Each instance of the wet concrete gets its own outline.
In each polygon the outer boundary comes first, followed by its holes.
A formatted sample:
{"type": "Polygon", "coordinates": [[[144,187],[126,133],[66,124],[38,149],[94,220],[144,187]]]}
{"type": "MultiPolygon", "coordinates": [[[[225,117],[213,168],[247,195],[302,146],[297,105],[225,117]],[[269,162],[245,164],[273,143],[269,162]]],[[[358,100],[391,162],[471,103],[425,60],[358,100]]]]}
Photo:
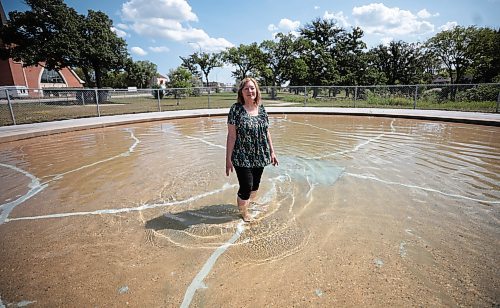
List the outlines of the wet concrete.
{"type": "Polygon", "coordinates": [[[243,224],[234,207],[236,176],[224,177],[224,165],[226,126],[224,116],[218,116],[138,123],[50,135],[0,144],[0,201],[3,219],[0,223],[0,298],[4,305],[29,301],[34,306],[159,306],[226,307],[285,306],[494,306],[499,304],[500,274],[498,267],[500,200],[500,132],[499,127],[403,118],[277,114],[271,117],[271,130],[281,166],[266,168],[258,199],[251,207],[256,222],[243,224]]]}

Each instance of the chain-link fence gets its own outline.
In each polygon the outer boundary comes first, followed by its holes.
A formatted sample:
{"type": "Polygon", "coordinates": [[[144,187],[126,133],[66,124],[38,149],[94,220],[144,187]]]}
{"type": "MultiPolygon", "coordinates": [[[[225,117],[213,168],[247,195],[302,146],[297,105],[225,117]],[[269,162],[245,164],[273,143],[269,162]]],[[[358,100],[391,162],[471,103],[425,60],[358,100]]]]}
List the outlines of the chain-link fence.
{"type": "MultiPolygon", "coordinates": [[[[58,88],[28,89],[20,87],[0,87],[0,126],[110,115],[207,108],[228,108],[236,101],[236,87],[211,87],[152,89],[78,89],[58,88]]],[[[499,112],[500,92],[500,84],[475,84],[445,85],[431,84],[429,85],[366,86],[315,86],[261,87],[263,101],[266,106],[290,106],[327,107],[431,109],[488,112],[499,112]]]]}

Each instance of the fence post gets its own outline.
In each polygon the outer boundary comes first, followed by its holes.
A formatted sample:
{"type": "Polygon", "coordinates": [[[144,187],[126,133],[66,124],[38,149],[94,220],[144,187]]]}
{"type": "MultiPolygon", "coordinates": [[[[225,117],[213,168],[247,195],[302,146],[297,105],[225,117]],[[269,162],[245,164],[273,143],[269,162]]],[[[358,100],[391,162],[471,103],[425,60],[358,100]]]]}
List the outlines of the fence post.
{"type": "Polygon", "coordinates": [[[356,103],[358,90],[358,86],[356,84],[355,88],[354,99],[354,108],[356,108],[356,103]]]}
{"type": "Polygon", "coordinates": [[[161,112],[160,97],[160,92],[161,88],[159,89],[157,89],[157,98],[158,108],[159,112],[161,112]]]}
{"type": "Polygon", "coordinates": [[[209,86],[208,91],[208,109],[210,109],[210,94],[211,90],[209,86]]]}
{"type": "Polygon", "coordinates": [[[16,125],[16,122],[12,106],[8,91],[9,90],[5,89],[6,98],[8,103],[9,108],[12,120],[14,125],[16,125]]]}
{"type": "Polygon", "coordinates": [[[95,89],[95,95],[97,110],[98,117],[102,116],[100,114],[99,100],[98,95],[98,89],[95,89]]]}
{"type": "Polygon", "coordinates": [[[415,91],[414,100],[414,104],[413,109],[416,109],[417,102],[418,90],[418,85],[415,85],[415,91]]]}
{"type": "Polygon", "coordinates": [[[499,112],[500,98],[500,90],[497,97],[496,114],[497,113],[499,112]]]}
{"type": "Polygon", "coordinates": [[[304,107],[306,107],[307,103],[307,95],[308,97],[307,90],[307,86],[305,86],[304,89],[305,89],[304,92],[304,107]]]}

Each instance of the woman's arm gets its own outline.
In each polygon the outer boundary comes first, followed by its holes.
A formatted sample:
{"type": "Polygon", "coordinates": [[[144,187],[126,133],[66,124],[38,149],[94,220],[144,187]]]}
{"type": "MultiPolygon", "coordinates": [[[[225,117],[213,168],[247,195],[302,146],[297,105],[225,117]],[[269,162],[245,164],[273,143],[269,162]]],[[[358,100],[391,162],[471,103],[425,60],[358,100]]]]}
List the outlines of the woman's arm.
{"type": "Polygon", "coordinates": [[[271,162],[273,166],[277,166],[279,163],[273,147],[271,135],[269,129],[267,132],[267,137],[270,149],[271,157],[271,162]]]}
{"type": "Polygon", "coordinates": [[[233,172],[233,165],[231,161],[231,158],[235,143],[236,139],[236,126],[232,124],[228,124],[228,130],[226,146],[226,175],[229,176],[229,172],[233,172]]]}

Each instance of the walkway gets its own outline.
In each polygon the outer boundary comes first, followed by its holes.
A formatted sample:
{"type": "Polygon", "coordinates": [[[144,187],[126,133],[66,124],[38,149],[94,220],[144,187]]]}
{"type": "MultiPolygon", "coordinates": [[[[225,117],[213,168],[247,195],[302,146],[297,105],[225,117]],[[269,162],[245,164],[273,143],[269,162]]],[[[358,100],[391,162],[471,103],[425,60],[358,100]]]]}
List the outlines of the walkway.
{"type": "MultiPolygon", "coordinates": [[[[86,118],[18,125],[0,127],[0,143],[65,132],[120,125],[144,122],[194,117],[215,116],[226,116],[229,110],[227,107],[222,109],[201,109],[132,114],[86,118]]],[[[370,116],[394,117],[458,122],[483,125],[500,126],[500,114],[496,113],[485,113],[450,111],[434,110],[392,109],[357,108],[284,107],[265,107],[269,114],[289,114],[298,113],[321,114],[370,116]]]]}

